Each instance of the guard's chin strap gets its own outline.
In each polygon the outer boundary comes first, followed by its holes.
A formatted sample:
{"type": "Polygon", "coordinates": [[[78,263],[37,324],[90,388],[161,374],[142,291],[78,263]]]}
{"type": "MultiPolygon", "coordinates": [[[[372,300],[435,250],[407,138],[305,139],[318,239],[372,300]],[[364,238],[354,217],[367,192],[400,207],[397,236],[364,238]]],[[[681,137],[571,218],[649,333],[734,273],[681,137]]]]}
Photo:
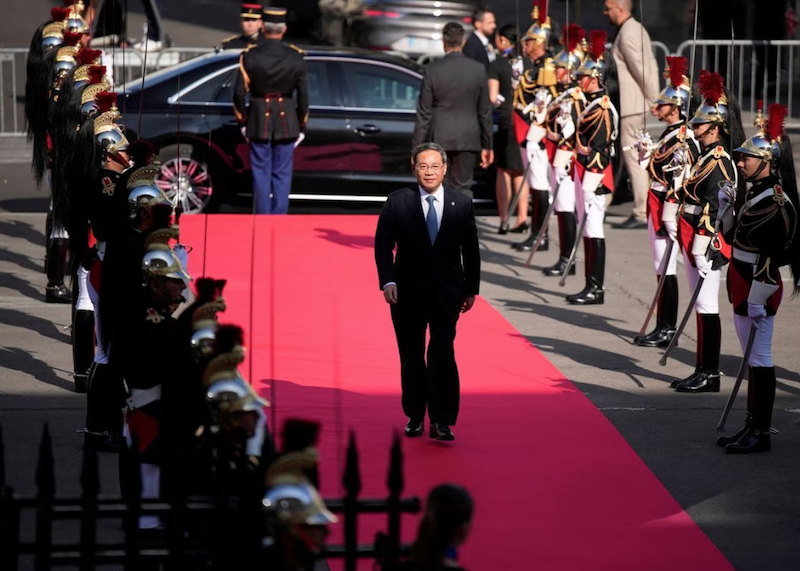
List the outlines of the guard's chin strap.
{"type": "Polygon", "coordinates": [[[767,166],[768,166],[772,163],[769,161],[762,160],[760,165],[758,169],[750,176],[745,179],[748,182],[754,182],[759,176],[767,166]]]}

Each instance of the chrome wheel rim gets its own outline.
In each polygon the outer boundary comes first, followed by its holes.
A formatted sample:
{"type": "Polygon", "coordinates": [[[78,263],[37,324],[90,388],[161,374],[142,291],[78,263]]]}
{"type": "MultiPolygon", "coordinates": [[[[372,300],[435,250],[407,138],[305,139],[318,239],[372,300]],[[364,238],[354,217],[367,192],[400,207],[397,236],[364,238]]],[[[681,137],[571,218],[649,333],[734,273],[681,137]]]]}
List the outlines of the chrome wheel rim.
{"type": "Polygon", "coordinates": [[[213,191],[210,177],[206,165],[188,157],[172,158],[162,164],[156,182],[170,200],[174,207],[181,206],[184,214],[197,214],[203,212],[210,201],[213,191]]]}

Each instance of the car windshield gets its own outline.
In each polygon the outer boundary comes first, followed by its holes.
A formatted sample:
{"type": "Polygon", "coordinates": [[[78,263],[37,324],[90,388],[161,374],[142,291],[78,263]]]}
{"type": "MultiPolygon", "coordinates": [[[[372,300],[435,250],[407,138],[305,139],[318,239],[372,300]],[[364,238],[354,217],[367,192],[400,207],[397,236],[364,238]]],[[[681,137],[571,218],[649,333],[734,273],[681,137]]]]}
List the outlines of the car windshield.
{"type": "Polygon", "coordinates": [[[213,63],[222,65],[238,58],[239,53],[230,50],[217,53],[210,53],[202,54],[177,64],[169,66],[147,74],[143,82],[141,77],[119,85],[115,91],[129,93],[138,91],[151,85],[172,77],[179,74],[182,76],[197,69],[213,63]]]}

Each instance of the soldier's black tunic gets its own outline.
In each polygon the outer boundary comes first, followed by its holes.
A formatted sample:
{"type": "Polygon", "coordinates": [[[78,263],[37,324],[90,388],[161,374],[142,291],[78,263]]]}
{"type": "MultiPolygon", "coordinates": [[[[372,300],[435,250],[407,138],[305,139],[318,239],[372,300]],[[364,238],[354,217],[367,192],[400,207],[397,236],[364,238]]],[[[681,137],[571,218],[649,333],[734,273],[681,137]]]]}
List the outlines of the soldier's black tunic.
{"type": "Polygon", "coordinates": [[[258,33],[251,36],[247,36],[243,34],[234,35],[227,38],[221,42],[219,47],[224,50],[233,49],[245,50],[264,41],[263,37],[258,33]]]}
{"type": "Polygon", "coordinates": [[[261,44],[242,53],[240,57],[240,72],[237,79],[233,102],[237,120],[246,127],[247,137],[252,140],[277,140],[296,139],[308,120],[308,96],[306,66],[302,50],[278,40],[266,39],[261,44]],[[249,109],[245,103],[248,92],[250,96],[249,109]]]}

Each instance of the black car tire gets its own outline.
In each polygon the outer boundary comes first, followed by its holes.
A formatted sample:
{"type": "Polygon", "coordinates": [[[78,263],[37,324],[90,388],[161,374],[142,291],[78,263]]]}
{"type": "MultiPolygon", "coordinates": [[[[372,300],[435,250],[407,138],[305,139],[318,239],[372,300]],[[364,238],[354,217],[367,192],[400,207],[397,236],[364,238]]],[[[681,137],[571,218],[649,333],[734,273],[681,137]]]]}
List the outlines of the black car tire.
{"type": "Polygon", "coordinates": [[[162,169],[158,177],[161,188],[173,202],[174,206],[183,205],[185,214],[210,213],[217,212],[224,201],[223,189],[214,183],[209,160],[206,150],[189,143],[182,143],[179,147],[177,144],[166,146],[160,151],[158,156],[162,169]],[[175,192],[185,192],[184,197],[176,199],[175,192]],[[197,188],[210,189],[210,197],[206,190],[198,193],[197,188]],[[178,172],[178,165],[180,161],[180,172],[178,172]]]}

